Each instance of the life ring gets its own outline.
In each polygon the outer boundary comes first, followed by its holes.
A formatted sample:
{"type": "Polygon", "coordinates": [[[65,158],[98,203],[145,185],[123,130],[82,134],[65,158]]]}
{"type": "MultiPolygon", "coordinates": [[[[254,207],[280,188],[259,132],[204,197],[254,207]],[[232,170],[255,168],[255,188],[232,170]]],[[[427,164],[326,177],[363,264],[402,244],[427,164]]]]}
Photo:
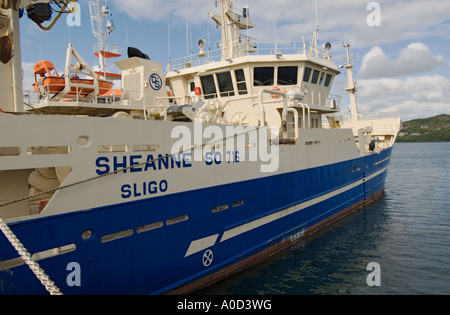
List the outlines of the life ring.
{"type": "MultiPolygon", "coordinates": [[[[279,92],[283,91],[277,86],[275,86],[271,89],[274,91],[278,91],[279,92]]],[[[280,95],[276,94],[271,94],[272,98],[276,99],[280,98],[280,95]]]]}

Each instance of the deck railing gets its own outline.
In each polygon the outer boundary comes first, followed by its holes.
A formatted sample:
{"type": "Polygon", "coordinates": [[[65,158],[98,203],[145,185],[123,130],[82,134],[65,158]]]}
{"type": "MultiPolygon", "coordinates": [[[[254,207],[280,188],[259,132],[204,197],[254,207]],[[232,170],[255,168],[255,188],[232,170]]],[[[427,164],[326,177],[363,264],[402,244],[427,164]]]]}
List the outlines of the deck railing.
{"type": "MultiPolygon", "coordinates": [[[[324,50],[304,41],[270,41],[250,42],[244,41],[233,46],[235,57],[266,55],[303,55],[314,56],[319,58],[332,60],[332,58],[327,51],[324,50]]],[[[218,62],[222,60],[222,49],[218,48],[213,50],[209,48],[196,54],[192,52],[189,56],[169,60],[167,72],[198,66],[214,62],[218,62]]]]}

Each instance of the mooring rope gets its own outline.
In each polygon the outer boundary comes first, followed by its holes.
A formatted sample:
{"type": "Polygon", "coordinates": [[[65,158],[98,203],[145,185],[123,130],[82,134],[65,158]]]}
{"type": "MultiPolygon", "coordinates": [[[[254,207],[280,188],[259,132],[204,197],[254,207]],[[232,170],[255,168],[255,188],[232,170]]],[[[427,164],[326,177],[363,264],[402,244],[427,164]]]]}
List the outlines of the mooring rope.
{"type": "Polygon", "coordinates": [[[60,290],[45,272],[40,266],[32,257],[31,255],[17,237],[3,220],[4,219],[0,218],[0,228],[3,233],[8,240],[28,266],[38,279],[44,286],[48,292],[52,295],[62,295],[60,290]]]}

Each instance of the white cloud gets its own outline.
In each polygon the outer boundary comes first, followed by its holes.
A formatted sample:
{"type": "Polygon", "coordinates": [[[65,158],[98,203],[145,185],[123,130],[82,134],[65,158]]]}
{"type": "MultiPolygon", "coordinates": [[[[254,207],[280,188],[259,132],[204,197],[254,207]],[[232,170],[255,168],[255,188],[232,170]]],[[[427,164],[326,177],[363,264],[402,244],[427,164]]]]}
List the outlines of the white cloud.
{"type": "Polygon", "coordinates": [[[130,18],[139,20],[142,19],[159,22],[160,21],[167,21],[169,8],[172,23],[186,23],[186,10],[188,17],[188,22],[196,24],[205,22],[209,20],[209,16],[207,14],[210,7],[212,6],[213,2],[209,0],[164,0],[129,0],[125,1],[121,0],[112,0],[115,9],[125,12],[130,18]]]}
{"type": "Polygon", "coordinates": [[[360,71],[359,89],[360,107],[361,112],[400,111],[404,119],[424,118],[444,113],[450,113],[450,79],[438,74],[431,74],[433,70],[449,65],[442,56],[433,54],[428,46],[419,42],[415,42],[400,50],[395,58],[391,58],[379,47],[373,47],[363,58],[360,71]]]}
{"type": "Polygon", "coordinates": [[[411,44],[406,48],[400,51],[397,59],[392,59],[388,57],[380,47],[374,47],[363,57],[361,68],[361,78],[394,77],[409,75],[431,71],[437,68],[437,67],[446,65],[446,63],[441,55],[433,55],[430,50],[429,47],[422,43],[417,42],[411,44]]]}
{"type": "Polygon", "coordinates": [[[113,0],[115,10],[116,8],[126,13],[130,18],[135,19],[146,19],[154,21],[159,21],[163,16],[167,17],[167,10],[165,5],[161,5],[165,2],[159,1],[160,3],[158,5],[158,1],[138,0],[131,0],[125,1],[117,0],[113,0]]]}
{"type": "MultiPolygon", "coordinates": [[[[450,11],[450,0],[414,0],[402,1],[378,0],[381,10],[381,27],[370,27],[367,23],[367,17],[372,12],[367,10],[367,4],[371,1],[340,0],[330,1],[318,0],[318,20],[320,28],[320,37],[322,41],[331,41],[337,45],[347,41],[354,47],[365,47],[407,39],[412,41],[420,39],[425,35],[438,38],[443,36],[448,37],[449,24],[448,15],[450,11]]],[[[267,0],[259,0],[257,1],[248,1],[251,12],[251,16],[257,25],[254,37],[265,40],[273,38],[274,30],[273,26],[275,18],[277,25],[277,35],[282,40],[292,40],[297,39],[304,35],[305,39],[309,39],[315,27],[315,20],[314,1],[299,2],[292,0],[279,0],[275,2],[267,0]]],[[[236,0],[235,4],[245,5],[245,0],[236,0]]]]}
{"type": "MultiPolygon", "coordinates": [[[[342,42],[349,42],[354,47],[370,47],[405,39],[416,41],[425,35],[436,38],[449,37],[450,24],[448,18],[450,10],[450,0],[414,0],[402,1],[378,0],[381,10],[381,27],[370,27],[367,23],[367,17],[372,12],[367,10],[367,4],[371,1],[339,0],[330,1],[318,0],[318,20],[320,27],[320,38],[322,42],[329,41],[339,46],[342,42]]],[[[277,26],[277,36],[279,40],[299,40],[304,36],[309,41],[316,26],[314,1],[279,0],[275,1],[263,0],[254,1],[250,0],[234,0],[235,8],[241,8],[247,4],[250,8],[250,16],[256,25],[255,29],[250,30],[250,35],[258,40],[272,40],[275,34],[274,22],[277,26]]],[[[169,3],[171,11],[171,23],[185,24],[186,20],[186,8],[187,6],[188,23],[198,25],[210,21],[208,13],[211,9],[218,10],[214,8],[215,0],[112,0],[114,8],[126,13],[131,19],[158,22],[167,22],[169,3]]]]}
{"type": "Polygon", "coordinates": [[[359,89],[358,94],[360,102],[359,106],[360,112],[381,112],[400,111],[404,119],[408,119],[429,117],[444,113],[450,114],[450,80],[440,75],[436,74],[401,79],[387,78],[364,80],[359,80],[359,89]]]}
{"type": "Polygon", "coordinates": [[[33,88],[33,84],[35,83],[34,74],[34,68],[35,62],[22,62],[23,83],[23,88],[25,91],[28,90],[32,90],[33,88]]]}

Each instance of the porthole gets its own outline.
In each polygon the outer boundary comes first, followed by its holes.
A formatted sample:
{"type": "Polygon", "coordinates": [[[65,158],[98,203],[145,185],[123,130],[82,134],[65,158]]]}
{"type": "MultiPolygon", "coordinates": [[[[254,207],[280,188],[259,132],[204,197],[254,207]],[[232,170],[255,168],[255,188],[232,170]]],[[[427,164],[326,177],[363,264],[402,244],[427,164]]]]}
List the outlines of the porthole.
{"type": "Polygon", "coordinates": [[[87,229],[89,230],[85,230],[82,234],[82,239],[84,240],[88,240],[92,238],[93,236],[93,230],[91,229],[87,229]]]}
{"type": "Polygon", "coordinates": [[[80,148],[88,148],[90,145],[90,140],[88,136],[83,136],[85,135],[78,137],[77,139],[77,143],[80,148]]]}

